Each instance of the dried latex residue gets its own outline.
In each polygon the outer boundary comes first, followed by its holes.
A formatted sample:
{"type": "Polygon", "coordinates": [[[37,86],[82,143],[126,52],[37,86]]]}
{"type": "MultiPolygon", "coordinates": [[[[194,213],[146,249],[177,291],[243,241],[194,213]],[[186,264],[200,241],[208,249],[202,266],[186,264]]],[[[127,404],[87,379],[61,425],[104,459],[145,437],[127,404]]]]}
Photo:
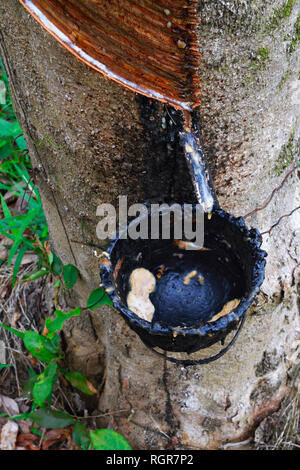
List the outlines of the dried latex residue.
{"type": "Polygon", "coordinates": [[[127,302],[128,308],[142,319],[151,322],[154,314],[155,309],[149,298],[150,293],[155,289],[156,282],[153,274],[148,270],[144,268],[138,268],[133,270],[130,276],[129,281],[131,289],[127,297],[127,302]]]}
{"type": "Polygon", "coordinates": [[[189,285],[190,284],[190,280],[197,275],[197,271],[195,270],[192,271],[185,276],[183,282],[185,285],[189,285]]]}
{"type": "Polygon", "coordinates": [[[228,314],[235,308],[239,305],[240,301],[240,299],[235,299],[228,302],[223,306],[222,310],[211,319],[208,321],[211,322],[215,321],[224,316],[228,314]]]}
{"type": "Polygon", "coordinates": [[[180,240],[174,240],[174,242],[180,249],[185,250],[193,250],[204,251],[208,251],[210,250],[206,248],[198,245],[193,242],[186,241],[180,240]]]}

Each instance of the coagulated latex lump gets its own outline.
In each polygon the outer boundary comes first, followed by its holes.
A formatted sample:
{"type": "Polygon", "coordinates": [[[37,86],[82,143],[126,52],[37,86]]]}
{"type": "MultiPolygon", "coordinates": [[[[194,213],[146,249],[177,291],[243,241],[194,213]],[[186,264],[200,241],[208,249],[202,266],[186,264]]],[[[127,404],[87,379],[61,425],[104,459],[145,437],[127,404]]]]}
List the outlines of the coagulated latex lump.
{"type": "Polygon", "coordinates": [[[131,289],[127,297],[127,304],[130,310],[136,314],[142,319],[151,322],[154,314],[155,309],[149,298],[150,293],[155,289],[156,280],[153,274],[148,270],[144,268],[138,268],[133,270],[130,276],[129,281],[131,289]]]}

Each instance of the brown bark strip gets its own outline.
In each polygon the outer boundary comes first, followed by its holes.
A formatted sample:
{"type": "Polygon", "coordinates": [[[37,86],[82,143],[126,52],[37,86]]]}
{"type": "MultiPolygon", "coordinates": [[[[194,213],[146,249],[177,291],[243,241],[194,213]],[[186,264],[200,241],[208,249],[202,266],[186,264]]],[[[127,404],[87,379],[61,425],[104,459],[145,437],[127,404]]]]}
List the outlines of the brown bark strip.
{"type": "Polygon", "coordinates": [[[73,0],[66,2],[58,0],[19,0],[23,5],[45,29],[73,54],[88,65],[112,79],[135,91],[171,104],[179,108],[189,109],[199,104],[199,77],[196,72],[199,64],[199,54],[197,45],[196,30],[199,20],[196,12],[197,0],[179,0],[175,1],[165,0],[122,0],[122,2],[115,0],[108,2],[104,0],[73,0]]]}

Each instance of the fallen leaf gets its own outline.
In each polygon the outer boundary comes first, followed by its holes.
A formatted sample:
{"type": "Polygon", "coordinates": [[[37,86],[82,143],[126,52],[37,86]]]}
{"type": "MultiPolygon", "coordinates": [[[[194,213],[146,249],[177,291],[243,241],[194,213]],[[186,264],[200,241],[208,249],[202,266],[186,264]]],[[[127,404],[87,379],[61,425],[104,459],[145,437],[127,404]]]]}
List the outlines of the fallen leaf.
{"type": "Polygon", "coordinates": [[[18,405],[16,401],[6,396],[2,395],[0,395],[0,406],[3,410],[5,412],[12,416],[19,414],[19,409],[18,405]]]}
{"type": "Polygon", "coordinates": [[[23,256],[22,260],[21,265],[26,265],[34,263],[38,261],[38,256],[35,254],[27,253],[23,256]]]}
{"type": "Polygon", "coordinates": [[[11,323],[11,327],[15,328],[17,327],[17,323],[21,316],[22,315],[18,312],[15,312],[13,315],[12,319],[10,323],[11,323]]]}
{"type": "MultiPolygon", "coordinates": [[[[27,433],[23,434],[19,434],[16,442],[18,446],[20,446],[31,449],[34,443],[38,444],[38,440],[40,439],[38,436],[31,433],[27,433]]],[[[34,446],[37,450],[38,446],[39,445],[35,445],[37,446],[34,446]]]]}
{"type": "Polygon", "coordinates": [[[17,196],[14,192],[10,191],[7,191],[4,196],[4,199],[6,203],[10,203],[14,201],[15,199],[16,201],[17,196]]]}
{"type": "Polygon", "coordinates": [[[14,240],[11,239],[7,237],[3,237],[1,241],[1,245],[13,246],[12,245],[14,244],[14,240]]]}
{"type": "Polygon", "coordinates": [[[3,262],[4,261],[8,258],[9,251],[6,247],[2,246],[1,245],[0,254],[0,258],[3,262]]]}
{"type": "Polygon", "coordinates": [[[92,392],[96,394],[98,392],[97,390],[90,381],[87,380],[87,385],[88,387],[91,391],[92,392]]]}
{"type": "Polygon", "coordinates": [[[42,444],[42,448],[43,450],[47,450],[55,444],[58,443],[62,443],[67,441],[68,439],[67,435],[66,430],[62,429],[54,429],[49,431],[45,434],[44,439],[42,444]]]}
{"type": "MultiPolygon", "coordinates": [[[[29,434],[30,432],[30,427],[29,423],[23,420],[19,420],[18,422],[21,434],[29,434]]],[[[29,407],[28,410],[24,411],[21,408],[20,410],[21,412],[25,412],[29,411],[29,407]]]]}
{"type": "Polygon", "coordinates": [[[27,212],[28,206],[28,202],[22,197],[18,197],[15,203],[15,210],[19,213],[23,214],[27,212]]]}
{"type": "Polygon", "coordinates": [[[0,292],[0,296],[2,299],[6,298],[9,294],[11,290],[11,285],[10,278],[2,287],[1,285],[0,292]]]}
{"type": "Polygon", "coordinates": [[[48,241],[45,241],[44,243],[44,247],[46,252],[49,257],[50,254],[50,247],[48,245],[48,241]]]}
{"type": "Polygon", "coordinates": [[[18,424],[13,421],[8,421],[2,428],[1,432],[0,445],[0,450],[14,450],[16,445],[16,441],[18,432],[18,424]]]}
{"type": "Polygon", "coordinates": [[[14,241],[6,237],[3,237],[1,241],[0,250],[0,258],[1,260],[5,260],[8,258],[9,250],[8,246],[9,247],[13,245],[14,241]]]}

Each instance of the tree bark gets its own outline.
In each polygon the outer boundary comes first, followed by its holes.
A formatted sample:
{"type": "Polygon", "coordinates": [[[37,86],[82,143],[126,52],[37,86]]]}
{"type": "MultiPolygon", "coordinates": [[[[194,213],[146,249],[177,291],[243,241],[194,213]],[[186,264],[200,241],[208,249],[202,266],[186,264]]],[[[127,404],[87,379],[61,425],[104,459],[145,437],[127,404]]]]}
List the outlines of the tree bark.
{"type": "MultiPolygon", "coordinates": [[[[84,304],[88,295],[99,283],[98,261],[90,247],[81,244],[83,223],[86,241],[99,245],[95,230],[97,204],[104,202],[116,204],[118,195],[128,195],[129,202],[172,200],[190,202],[194,200],[192,186],[184,160],[174,143],[169,141],[170,131],[169,124],[171,108],[122,88],[79,62],[44,31],[16,0],[3,0],[0,6],[1,52],[9,77],[16,113],[24,131],[34,166],[40,166],[38,184],[49,226],[52,247],[65,264],[70,263],[79,266],[81,277],[79,286],[68,300],[70,306],[84,304]],[[50,139],[59,149],[50,144],[42,147],[37,144],[44,138],[50,139]]],[[[299,355],[299,307],[296,296],[299,291],[300,214],[296,211],[263,237],[263,247],[268,253],[265,281],[254,305],[249,309],[246,323],[236,344],[224,357],[209,365],[184,368],[167,362],[148,350],[113,308],[105,306],[70,322],[65,332],[68,359],[72,367],[84,372],[99,389],[99,409],[106,415],[99,424],[120,431],[134,448],[151,449],[182,448],[216,448],[225,443],[247,439],[261,420],[277,409],[289,390],[291,373],[299,355]]],[[[237,216],[245,214],[262,205],[299,158],[299,50],[291,48],[296,20],[300,12],[299,2],[287,2],[291,9],[284,15],[281,0],[210,1],[202,0],[199,4],[199,47],[202,58],[199,68],[202,90],[200,111],[203,136],[221,207],[237,216]]],[[[300,205],[299,176],[294,172],[265,208],[246,219],[248,224],[264,232],[282,216],[300,205]]],[[[208,352],[216,354],[219,345],[208,352]]],[[[172,119],[180,119],[179,111],[172,119]]]]}

